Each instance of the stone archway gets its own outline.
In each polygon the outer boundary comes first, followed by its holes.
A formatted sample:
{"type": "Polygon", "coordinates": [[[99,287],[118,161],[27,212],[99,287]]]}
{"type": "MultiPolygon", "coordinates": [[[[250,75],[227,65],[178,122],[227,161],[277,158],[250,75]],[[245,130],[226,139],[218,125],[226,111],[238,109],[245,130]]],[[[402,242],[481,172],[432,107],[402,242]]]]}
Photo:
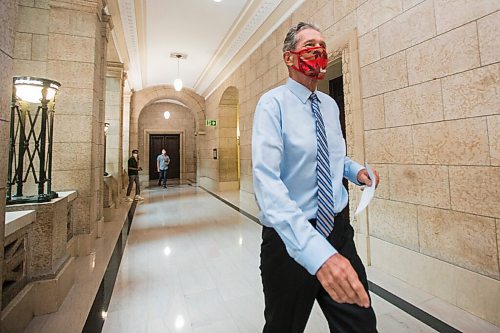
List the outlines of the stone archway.
{"type": "Polygon", "coordinates": [[[174,87],[170,85],[162,85],[160,86],[152,86],[139,91],[134,92],[132,96],[130,116],[130,148],[133,149],[138,146],[138,123],[140,114],[145,107],[159,100],[166,99],[174,100],[180,102],[193,112],[195,119],[195,134],[197,134],[204,125],[205,117],[205,99],[190,89],[185,88],[179,92],[175,91],[174,87]]]}

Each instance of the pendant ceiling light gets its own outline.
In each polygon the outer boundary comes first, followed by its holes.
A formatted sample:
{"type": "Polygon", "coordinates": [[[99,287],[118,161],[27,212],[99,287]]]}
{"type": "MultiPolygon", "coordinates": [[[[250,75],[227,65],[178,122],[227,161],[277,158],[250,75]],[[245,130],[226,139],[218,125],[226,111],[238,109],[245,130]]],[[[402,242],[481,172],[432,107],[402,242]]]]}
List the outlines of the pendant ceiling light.
{"type": "Polygon", "coordinates": [[[186,59],[186,55],[179,53],[172,53],[170,56],[170,57],[175,58],[177,58],[177,77],[174,81],[174,85],[175,91],[181,91],[182,89],[182,82],[180,72],[180,66],[179,61],[182,59],[186,59]]]}

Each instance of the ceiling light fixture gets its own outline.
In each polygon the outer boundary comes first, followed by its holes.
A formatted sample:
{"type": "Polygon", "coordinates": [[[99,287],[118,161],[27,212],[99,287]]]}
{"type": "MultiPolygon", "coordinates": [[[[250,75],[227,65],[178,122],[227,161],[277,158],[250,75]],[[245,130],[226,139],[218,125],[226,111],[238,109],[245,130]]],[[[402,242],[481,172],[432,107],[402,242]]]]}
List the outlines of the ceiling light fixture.
{"type": "Polygon", "coordinates": [[[168,120],[169,119],[171,115],[169,111],[165,111],[164,114],[164,118],[168,120]]]}
{"type": "Polygon", "coordinates": [[[183,83],[181,79],[180,78],[180,67],[179,62],[182,56],[183,55],[177,54],[176,57],[177,57],[178,69],[177,73],[177,77],[174,81],[174,87],[176,91],[181,91],[183,86],[183,83]]]}
{"type": "Polygon", "coordinates": [[[174,81],[174,87],[176,91],[181,91],[183,86],[183,83],[180,77],[180,63],[179,63],[181,59],[187,59],[187,55],[186,54],[178,53],[171,53],[170,56],[172,58],[176,58],[178,66],[177,77],[174,81]]]}

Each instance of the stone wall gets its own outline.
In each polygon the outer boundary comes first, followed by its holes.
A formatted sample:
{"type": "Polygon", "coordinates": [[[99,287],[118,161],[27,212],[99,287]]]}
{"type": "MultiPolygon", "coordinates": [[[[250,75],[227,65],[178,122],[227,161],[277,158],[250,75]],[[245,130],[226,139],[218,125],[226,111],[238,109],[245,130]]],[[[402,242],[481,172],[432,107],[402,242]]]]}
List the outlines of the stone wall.
{"type": "MultiPolygon", "coordinates": [[[[17,7],[15,0],[2,0],[0,3],[0,22],[3,22],[0,26],[0,155],[5,157],[8,156],[8,148],[10,125],[10,109],[12,94],[12,71],[14,52],[15,20],[17,7]]],[[[4,249],[5,213],[5,202],[6,192],[7,170],[8,158],[3,158],[0,165],[0,260],[2,263],[4,259],[4,249]]],[[[0,281],[3,281],[3,267],[0,267],[0,281]]],[[[0,284],[0,296],[3,289],[0,284]]]]}
{"type": "MultiPolygon", "coordinates": [[[[500,239],[500,190],[494,184],[500,183],[500,98],[498,93],[500,76],[500,2],[488,0],[471,1],[427,0],[383,0],[331,1],[321,0],[306,2],[266,39],[242,65],[207,98],[207,118],[216,119],[219,114],[218,104],[225,90],[233,85],[239,92],[241,147],[241,190],[252,192],[250,145],[253,113],[258,100],[265,91],[284,82],[288,75],[282,60],[282,42],[289,27],[299,21],[310,21],[321,25],[328,45],[338,45],[339,41],[354,33],[358,47],[346,48],[343,55],[357,60],[351,65],[351,79],[360,79],[359,86],[353,85],[353,89],[359,91],[362,99],[362,117],[354,125],[363,126],[364,140],[355,140],[348,150],[376,167],[381,173],[382,183],[368,212],[371,263],[402,279],[500,326],[500,308],[494,304],[500,297],[499,249],[500,239]]],[[[219,139],[221,133],[214,133],[214,142],[219,139]]],[[[346,99],[354,91],[346,90],[346,99]]]]}
{"type": "Polygon", "coordinates": [[[56,191],[76,189],[80,194],[74,204],[77,212],[74,233],[78,235],[88,235],[80,243],[83,253],[90,252],[95,234],[97,223],[102,221],[102,199],[104,98],[107,35],[109,31],[109,16],[102,13],[103,3],[97,0],[84,2],[68,1],[29,1],[19,0],[16,21],[16,29],[14,55],[14,75],[38,76],[59,81],[62,86],[57,96],[54,131],[52,189],[56,191]]]}
{"type": "MultiPolygon", "coordinates": [[[[145,107],[140,116],[138,122],[139,125],[138,146],[141,158],[141,165],[144,171],[142,173],[148,176],[149,164],[149,134],[180,134],[180,165],[181,181],[192,180],[196,180],[196,154],[195,131],[195,118],[192,111],[185,107],[176,104],[163,102],[158,102],[145,107]],[[170,111],[170,117],[168,120],[164,118],[164,111],[170,111]]],[[[162,152],[155,152],[155,157],[162,152]]]]}

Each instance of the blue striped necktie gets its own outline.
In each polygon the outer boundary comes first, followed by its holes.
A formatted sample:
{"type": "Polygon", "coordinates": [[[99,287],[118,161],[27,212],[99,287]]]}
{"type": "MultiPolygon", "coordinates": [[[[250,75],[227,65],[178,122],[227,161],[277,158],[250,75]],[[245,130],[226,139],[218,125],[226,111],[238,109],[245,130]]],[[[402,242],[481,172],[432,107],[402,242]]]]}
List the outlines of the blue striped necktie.
{"type": "Polygon", "coordinates": [[[333,228],[335,214],[333,210],[334,206],[333,195],[332,176],[330,170],[328,146],[326,132],[323,120],[319,106],[319,101],[316,94],[312,93],[310,97],[312,109],[316,122],[317,152],[317,165],[318,201],[317,219],[316,228],[324,237],[328,237],[333,228]]]}

